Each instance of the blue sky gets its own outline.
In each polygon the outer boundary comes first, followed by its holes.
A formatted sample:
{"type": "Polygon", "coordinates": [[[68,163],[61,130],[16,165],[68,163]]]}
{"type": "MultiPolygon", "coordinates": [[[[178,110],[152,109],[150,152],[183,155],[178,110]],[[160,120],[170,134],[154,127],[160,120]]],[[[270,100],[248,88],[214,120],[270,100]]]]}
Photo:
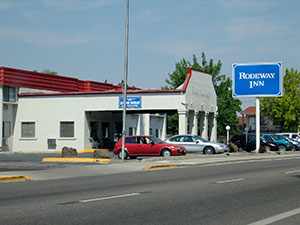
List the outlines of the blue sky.
{"type": "MultiPolygon", "coordinates": [[[[201,52],[205,52],[208,59],[220,60],[223,64],[221,73],[231,77],[231,63],[261,62],[273,62],[282,61],[285,68],[291,68],[300,69],[300,32],[299,28],[300,18],[300,1],[295,0],[149,0],[130,0],[129,57],[128,84],[147,89],[157,89],[164,85],[169,73],[173,72],[175,68],[175,63],[184,58],[191,61],[193,53],[201,60],[201,52]]],[[[126,0],[0,0],[0,66],[10,67],[28,70],[39,70],[50,69],[62,75],[74,77],[84,80],[105,81],[114,84],[120,83],[124,76],[124,59],[126,0]]],[[[251,99],[243,99],[245,104],[255,105],[255,101],[251,99]]]]}

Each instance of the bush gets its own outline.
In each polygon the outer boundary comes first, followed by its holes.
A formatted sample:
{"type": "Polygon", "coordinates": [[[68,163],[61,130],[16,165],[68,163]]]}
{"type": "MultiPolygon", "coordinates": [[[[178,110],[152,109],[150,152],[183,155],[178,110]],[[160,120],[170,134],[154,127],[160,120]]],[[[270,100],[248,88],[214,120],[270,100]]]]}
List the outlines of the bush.
{"type": "Polygon", "coordinates": [[[238,146],[235,144],[231,142],[230,141],[228,146],[230,150],[230,152],[238,152],[239,150],[238,146]]]}
{"type": "Polygon", "coordinates": [[[64,146],[62,150],[62,157],[76,157],[77,155],[77,150],[75,148],[64,146]]]}

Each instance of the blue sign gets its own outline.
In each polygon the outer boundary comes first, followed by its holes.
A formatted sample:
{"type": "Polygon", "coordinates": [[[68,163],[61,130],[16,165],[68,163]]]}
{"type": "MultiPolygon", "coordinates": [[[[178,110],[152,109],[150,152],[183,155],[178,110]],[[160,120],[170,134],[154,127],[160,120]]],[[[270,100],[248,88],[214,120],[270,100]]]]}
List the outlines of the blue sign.
{"type": "Polygon", "coordinates": [[[275,63],[256,63],[232,64],[232,69],[233,91],[233,97],[254,97],[281,96],[283,95],[282,86],[282,62],[277,62],[275,63]]]}
{"type": "MultiPolygon", "coordinates": [[[[140,109],[141,107],[141,96],[137,97],[127,97],[126,106],[126,108],[136,109],[140,109]]],[[[123,108],[124,103],[123,98],[124,97],[119,97],[119,108],[123,108]]]]}

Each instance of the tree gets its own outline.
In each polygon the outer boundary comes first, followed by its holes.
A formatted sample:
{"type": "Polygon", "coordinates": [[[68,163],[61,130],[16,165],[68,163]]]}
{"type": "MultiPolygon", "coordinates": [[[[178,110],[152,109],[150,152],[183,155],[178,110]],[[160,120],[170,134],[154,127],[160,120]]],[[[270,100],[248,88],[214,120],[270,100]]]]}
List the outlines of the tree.
{"type": "Polygon", "coordinates": [[[175,70],[172,74],[168,73],[170,80],[166,79],[167,86],[162,87],[162,89],[175,89],[184,83],[187,73],[187,71],[188,67],[192,67],[192,68],[201,70],[212,74],[212,78],[215,88],[217,87],[219,82],[225,79],[225,75],[220,75],[222,64],[220,60],[218,60],[217,64],[214,65],[213,59],[210,59],[209,63],[207,62],[206,57],[204,52],[201,53],[202,61],[201,65],[200,65],[196,56],[197,55],[193,55],[193,63],[191,63],[183,58],[183,59],[179,61],[181,62],[175,63],[175,70]]]}
{"type": "Polygon", "coordinates": [[[220,135],[226,135],[226,130],[225,128],[228,124],[231,128],[231,132],[237,132],[237,128],[236,125],[238,122],[237,115],[236,117],[236,112],[241,112],[241,107],[240,107],[242,103],[239,99],[236,99],[232,97],[232,81],[228,76],[225,80],[220,83],[217,89],[216,88],[218,99],[217,97],[218,113],[218,122],[217,127],[219,136],[220,135]]]}
{"type": "Polygon", "coordinates": [[[261,107],[262,115],[270,117],[275,122],[273,123],[281,125],[281,131],[297,131],[300,124],[300,73],[292,68],[290,69],[292,70],[286,69],[284,78],[283,79],[283,86],[284,92],[283,97],[269,97],[261,98],[261,107]]]}
{"type": "MultiPolygon", "coordinates": [[[[44,69],[44,70],[39,73],[42,73],[47,74],[58,75],[58,73],[54,71],[52,71],[48,69],[44,69]]],[[[36,70],[32,71],[35,72],[39,72],[36,70]]]]}
{"type": "MultiPolygon", "coordinates": [[[[225,128],[227,125],[231,126],[233,131],[235,131],[235,126],[238,121],[236,117],[236,112],[241,112],[241,107],[240,109],[241,101],[238,99],[233,99],[232,95],[231,80],[224,75],[220,75],[222,64],[220,60],[215,64],[212,58],[208,62],[203,51],[201,57],[202,58],[201,65],[198,61],[196,55],[193,55],[192,63],[184,59],[184,58],[179,62],[175,64],[175,69],[173,73],[169,74],[169,79],[166,79],[166,83],[169,84],[161,88],[164,89],[175,89],[184,83],[187,73],[187,68],[190,67],[204,71],[212,74],[212,79],[215,89],[217,93],[218,115],[218,133],[222,135],[226,134],[225,128]]],[[[173,133],[173,134],[178,132],[178,114],[168,115],[168,131],[173,133]]]]}

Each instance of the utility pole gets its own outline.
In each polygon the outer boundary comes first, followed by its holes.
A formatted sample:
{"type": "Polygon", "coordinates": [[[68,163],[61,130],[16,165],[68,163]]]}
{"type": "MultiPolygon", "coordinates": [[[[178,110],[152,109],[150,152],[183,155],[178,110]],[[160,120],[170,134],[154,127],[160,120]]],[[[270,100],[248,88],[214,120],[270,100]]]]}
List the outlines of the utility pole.
{"type": "Polygon", "coordinates": [[[125,158],[124,156],[125,154],[125,146],[126,128],[126,112],[127,94],[127,85],[128,67],[128,44],[129,18],[129,0],[126,0],[126,19],[125,38],[125,48],[124,67],[124,74],[123,93],[123,121],[122,140],[122,160],[126,159],[125,158]]]}

